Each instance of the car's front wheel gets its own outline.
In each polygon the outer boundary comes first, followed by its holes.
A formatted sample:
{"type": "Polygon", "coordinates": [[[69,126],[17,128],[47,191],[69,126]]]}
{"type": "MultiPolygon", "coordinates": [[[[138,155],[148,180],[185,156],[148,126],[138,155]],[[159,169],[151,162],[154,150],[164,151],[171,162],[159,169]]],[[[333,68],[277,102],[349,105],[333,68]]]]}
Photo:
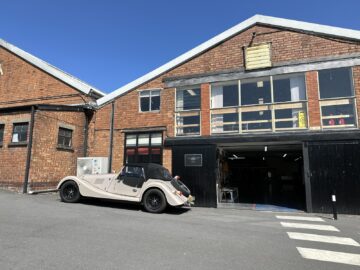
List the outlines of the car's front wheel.
{"type": "Polygon", "coordinates": [[[146,211],[153,213],[160,213],[164,211],[167,205],[166,199],[165,196],[162,191],[161,191],[157,189],[150,189],[145,193],[143,201],[144,207],[146,211]]]}
{"type": "Polygon", "coordinates": [[[76,182],[72,181],[68,181],[63,184],[62,185],[60,189],[60,195],[61,201],[68,203],[75,203],[79,201],[81,196],[80,193],[79,188],[76,182]]]}

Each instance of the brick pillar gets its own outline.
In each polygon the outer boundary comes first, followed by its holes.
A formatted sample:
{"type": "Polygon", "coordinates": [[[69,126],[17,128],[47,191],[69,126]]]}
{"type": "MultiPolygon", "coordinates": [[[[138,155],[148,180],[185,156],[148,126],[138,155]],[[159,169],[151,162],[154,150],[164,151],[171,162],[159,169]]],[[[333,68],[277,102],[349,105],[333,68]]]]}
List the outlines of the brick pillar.
{"type": "Polygon", "coordinates": [[[357,111],[358,121],[358,126],[360,126],[360,90],[360,66],[354,66],[353,68],[353,72],[354,90],[356,98],[357,111]]]}
{"type": "Polygon", "coordinates": [[[201,87],[201,135],[204,136],[209,136],[210,134],[210,84],[202,84],[201,87]]]}
{"type": "Polygon", "coordinates": [[[306,84],[308,101],[309,123],[310,130],[311,129],[320,129],[321,124],[320,111],[319,97],[318,90],[318,78],[317,71],[309,71],[311,72],[306,72],[306,84]]]}

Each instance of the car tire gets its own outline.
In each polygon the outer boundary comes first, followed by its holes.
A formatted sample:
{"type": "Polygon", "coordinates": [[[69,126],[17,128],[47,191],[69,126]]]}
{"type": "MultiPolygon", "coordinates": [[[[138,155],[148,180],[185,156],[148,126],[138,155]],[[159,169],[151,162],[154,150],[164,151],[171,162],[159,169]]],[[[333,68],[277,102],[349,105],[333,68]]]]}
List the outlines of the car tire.
{"type": "Polygon", "coordinates": [[[143,204],[146,211],[152,213],[160,213],[164,211],[167,205],[166,197],[165,196],[161,190],[157,189],[151,189],[147,191],[146,192],[143,198],[143,204]]]}
{"type": "Polygon", "coordinates": [[[75,203],[79,201],[81,197],[81,196],[78,185],[77,184],[75,181],[67,181],[61,186],[60,191],[60,195],[61,201],[68,203],[75,203]]]}
{"type": "Polygon", "coordinates": [[[188,197],[189,196],[191,192],[190,191],[184,183],[183,183],[179,180],[173,179],[171,182],[171,183],[174,187],[175,189],[179,191],[186,197],[188,197]]]}

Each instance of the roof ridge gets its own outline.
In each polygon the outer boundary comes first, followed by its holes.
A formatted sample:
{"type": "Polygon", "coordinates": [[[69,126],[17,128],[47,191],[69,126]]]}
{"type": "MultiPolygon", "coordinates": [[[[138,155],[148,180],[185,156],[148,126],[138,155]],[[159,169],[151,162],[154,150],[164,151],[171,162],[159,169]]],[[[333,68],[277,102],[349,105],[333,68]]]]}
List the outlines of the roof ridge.
{"type": "Polygon", "coordinates": [[[89,94],[92,90],[99,95],[103,96],[107,95],[105,93],[89,84],[80,79],[41,59],[31,54],[8,42],[0,38],[0,45],[11,52],[15,54],[39,68],[45,71],[55,77],[72,86],[85,94],[89,94]]]}
{"type": "Polygon", "coordinates": [[[272,26],[301,31],[326,35],[341,38],[345,38],[360,41],[360,31],[332,26],[323,25],[319,24],[300,21],[281,18],[256,14],[249,18],[230,28],[186,52],[155,69],[136,79],[113,91],[105,96],[97,100],[98,106],[102,106],[114,99],[153,79],[191,59],[231,37],[239,33],[256,24],[270,25],[272,26]]]}

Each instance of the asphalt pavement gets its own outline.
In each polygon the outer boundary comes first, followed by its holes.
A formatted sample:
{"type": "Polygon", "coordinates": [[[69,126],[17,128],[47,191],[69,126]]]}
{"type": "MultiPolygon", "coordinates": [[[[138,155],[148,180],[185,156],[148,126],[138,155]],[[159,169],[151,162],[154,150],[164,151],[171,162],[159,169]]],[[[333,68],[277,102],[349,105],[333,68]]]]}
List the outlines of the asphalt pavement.
{"type": "Polygon", "coordinates": [[[351,216],[339,215],[339,221],[332,220],[331,216],[301,213],[283,213],[227,209],[200,208],[182,209],[172,209],[162,214],[150,214],[143,211],[139,206],[91,199],[75,204],[61,203],[57,194],[23,195],[0,190],[0,269],[126,269],[191,269],[196,270],[225,269],[258,270],[307,269],[332,270],[360,269],[360,216],[351,216]]]}

